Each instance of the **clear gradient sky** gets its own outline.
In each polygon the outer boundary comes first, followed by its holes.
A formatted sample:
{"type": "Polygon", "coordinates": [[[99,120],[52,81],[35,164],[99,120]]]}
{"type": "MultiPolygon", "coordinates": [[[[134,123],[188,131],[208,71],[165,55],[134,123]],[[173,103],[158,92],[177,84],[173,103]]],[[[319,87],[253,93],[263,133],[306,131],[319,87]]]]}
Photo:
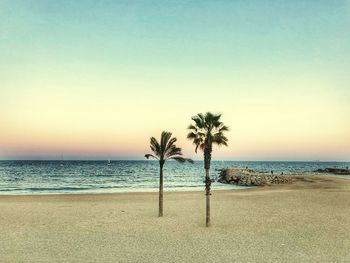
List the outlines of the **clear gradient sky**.
{"type": "Polygon", "coordinates": [[[263,1],[112,1],[0,0],[0,159],[56,158],[63,153],[66,158],[91,159],[98,158],[141,159],[148,150],[149,136],[158,136],[162,130],[173,131],[186,155],[195,159],[203,156],[194,154],[193,147],[186,139],[186,129],[193,114],[208,111],[224,113],[222,119],[230,128],[228,148],[215,149],[213,159],[246,160],[350,160],[350,1],[263,1]]]}

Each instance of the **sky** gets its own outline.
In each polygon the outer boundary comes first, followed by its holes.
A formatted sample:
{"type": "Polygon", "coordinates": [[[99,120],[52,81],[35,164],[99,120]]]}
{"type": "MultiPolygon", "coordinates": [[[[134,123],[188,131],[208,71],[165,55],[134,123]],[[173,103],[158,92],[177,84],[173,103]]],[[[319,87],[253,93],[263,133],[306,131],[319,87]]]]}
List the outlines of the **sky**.
{"type": "Polygon", "coordinates": [[[0,159],[57,159],[62,155],[67,159],[136,159],[143,159],[144,154],[149,152],[149,139],[152,135],[158,138],[163,130],[172,131],[187,158],[201,159],[203,155],[194,153],[194,146],[186,139],[187,127],[191,122],[191,116],[201,112],[222,113],[222,121],[230,127],[228,147],[214,148],[213,160],[315,160],[350,161],[350,1],[267,1],[263,0],[239,1],[112,1],[0,0],[0,159]]]}

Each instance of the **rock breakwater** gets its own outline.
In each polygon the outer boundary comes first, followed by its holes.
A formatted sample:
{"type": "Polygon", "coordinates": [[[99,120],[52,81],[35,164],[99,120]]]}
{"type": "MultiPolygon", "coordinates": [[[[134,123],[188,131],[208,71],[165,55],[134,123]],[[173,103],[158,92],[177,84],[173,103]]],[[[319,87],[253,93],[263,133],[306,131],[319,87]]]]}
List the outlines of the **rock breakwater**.
{"type": "Polygon", "coordinates": [[[341,175],[350,175],[350,171],[347,166],[347,168],[346,169],[340,168],[332,168],[318,169],[313,172],[320,173],[327,173],[341,175]]]}
{"type": "Polygon", "coordinates": [[[219,170],[220,175],[218,181],[218,182],[222,183],[231,184],[235,184],[243,186],[260,186],[272,184],[280,184],[291,183],[292,181],[291,177],[288,175],[268,173],[263,173],[257,172],[253,170],[245,168],[228,168],[224,169],[219,170]]]}

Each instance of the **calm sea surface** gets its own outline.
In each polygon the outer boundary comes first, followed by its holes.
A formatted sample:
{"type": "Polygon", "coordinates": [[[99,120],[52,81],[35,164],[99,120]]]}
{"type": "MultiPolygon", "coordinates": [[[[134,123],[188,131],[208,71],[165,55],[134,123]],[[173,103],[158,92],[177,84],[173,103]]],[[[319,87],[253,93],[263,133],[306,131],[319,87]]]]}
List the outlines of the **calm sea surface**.
{"type": "MultiPolygon", "coordinates": [[[[0,161],[0,194],[48,194],[71,193],[99,193],[151,191],[158,191],[159,170],[159,166],[157,162],[153,161],[112,161],[110,166],[104,161],[0,161]]],[[[272,170],[276,173],[309,173],[319,168],[332,167],[343,167],[350,166],[350,163],[332,162],[250,162],[228,161],[212,161],[211,173],[214,178],[218,178],[218,174],[215,169],[227,167],[248,167],[258,171],[269,172],[272,170]]],[[[197,161],[193,164],[180,164],[170,161],[165,164],[164,173],[164,181],[165,191],[177,191],[200,190],[204,190],[203,181],[204,175],[203,162],[197,161]]],[[[222,184],[215,182],[212,189],[237,189],[243,187],[222,184]]]]}

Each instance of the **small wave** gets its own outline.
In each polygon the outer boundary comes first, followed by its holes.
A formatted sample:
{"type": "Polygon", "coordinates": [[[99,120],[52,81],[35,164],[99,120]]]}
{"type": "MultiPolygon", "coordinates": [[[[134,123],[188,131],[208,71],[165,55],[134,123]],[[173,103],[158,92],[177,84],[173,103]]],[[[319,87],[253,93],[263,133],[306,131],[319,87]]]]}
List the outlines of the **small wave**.
{"type": "Polygon", "coordinates": [[[28,191],[34,191],[32,192],[41,191],[73,191],[90,190],[95,188],[78,187],[55,187],[51,188],[39,187],[34,187],[30,188],[26,188],[21,190],[28,191]]]}

